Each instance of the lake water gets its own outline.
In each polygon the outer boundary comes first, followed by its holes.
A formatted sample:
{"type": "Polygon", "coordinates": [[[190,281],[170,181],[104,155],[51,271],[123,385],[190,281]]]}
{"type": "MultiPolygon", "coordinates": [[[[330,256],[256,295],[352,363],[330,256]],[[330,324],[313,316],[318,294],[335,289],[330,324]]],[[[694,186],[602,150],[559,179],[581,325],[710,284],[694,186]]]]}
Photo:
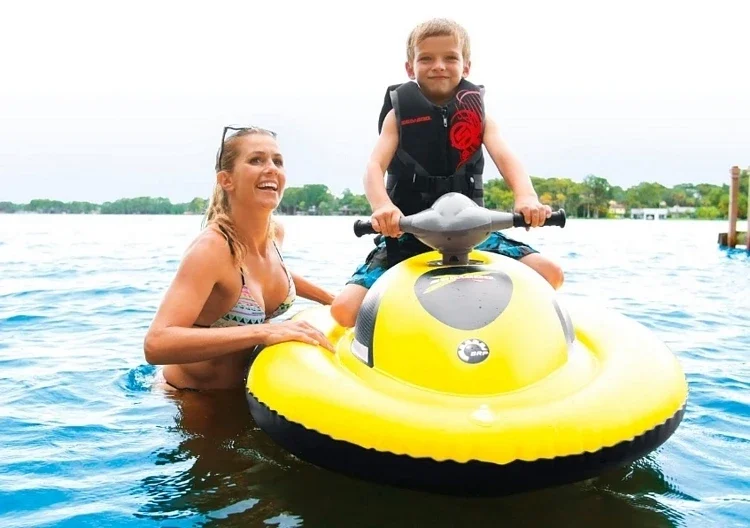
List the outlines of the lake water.
{"type": "MultiPolygon", "coordinates": [[[[750,514],[750,259],[744,250],[719,250],[716,233],[727,230],[724,222],[570,220],[567,227],[509,231],[561,262],[567,274],[562,296],[589,298],[634,318],[655,332],[677,355],[687,375],[691,394],[681,428],[660,449],[637,463],[583,483],[503,498],[457,499],[384,487],[351,479],[302,463],[279,448],[251,421],[243,393],[169,395],[150,387],[156,370],[143,361],[142,338],[187,245],[200,228],[201,217],[0,215],[0,527],[165,526],[388,527],[563,526],[588,527],[749,526],[750,514]]],[[[354,238],[351,217],[283,217],[286,230],[285,259],[294,270],[336,292],[372,246],[372,237],[354,238]]],[[[312,304],[305,301],[296,304],[291,314],[312,304]]]]}

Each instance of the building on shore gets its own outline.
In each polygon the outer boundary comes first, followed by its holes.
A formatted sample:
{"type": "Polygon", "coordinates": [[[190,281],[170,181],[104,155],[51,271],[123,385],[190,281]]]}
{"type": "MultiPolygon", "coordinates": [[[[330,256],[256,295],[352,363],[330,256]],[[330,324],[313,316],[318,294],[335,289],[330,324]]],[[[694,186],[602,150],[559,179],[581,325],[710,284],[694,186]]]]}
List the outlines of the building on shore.
{"type": "Polygon", "coordinates": [[[658,220],[662,220],[667,218],[668,214],[668,208],[632,208],[630,214],[630,218],[633,219],[658,220]]]}

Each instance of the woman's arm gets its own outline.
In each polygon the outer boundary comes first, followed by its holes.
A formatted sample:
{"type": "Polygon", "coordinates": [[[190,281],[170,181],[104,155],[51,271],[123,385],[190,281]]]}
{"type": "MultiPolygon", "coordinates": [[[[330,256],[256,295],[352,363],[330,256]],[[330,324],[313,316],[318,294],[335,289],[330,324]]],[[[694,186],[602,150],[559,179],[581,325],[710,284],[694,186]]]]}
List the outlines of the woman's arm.
{"type": "MultiPolygon", "coordinates": [[[[294,282],[295,288],[298,296],[317,302],[324,305],[330,305],[335,297],[334,295],[290,270],[291,275],[294,282]]],[[[282,248],[285,233],[283,225],[279,221],[275,219],[275,239],[279,248],[282,248]]]]}
{"type": "Polygon", "coordinates": [[[146,360],[151,364],[182,364],[203,361],[250,348],[266,341],[268,325],[253,325],[228,328],[192,328],[213,289],[218,282],[223,268],[231,263],[231,256],[225,240],[217,233],[206,230],[187,251],[144,339],[144,352],[146,360]]]}
{"type": "Polygon", "coordinates": [[[314,284],[297,274],[292,272],[291,274],[294,282],[296,291],[298,296],[326,305],[331,305],[335,296],[322,288],[314,284]]]}

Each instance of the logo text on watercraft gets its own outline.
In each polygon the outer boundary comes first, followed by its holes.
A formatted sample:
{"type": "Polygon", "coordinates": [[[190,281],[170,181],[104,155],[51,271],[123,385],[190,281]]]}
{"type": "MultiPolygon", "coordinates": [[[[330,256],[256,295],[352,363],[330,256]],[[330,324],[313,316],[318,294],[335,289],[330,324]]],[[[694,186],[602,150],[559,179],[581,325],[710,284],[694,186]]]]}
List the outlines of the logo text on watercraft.
{"type": "Polygon", "coordinates": [[[457,351],[458,357],[463,361],[472,364],[479,363],[485,360],[489,354],[489,349],[486,343],[481,340],[475,338],[466,340],[459,344],[457,351]]]}

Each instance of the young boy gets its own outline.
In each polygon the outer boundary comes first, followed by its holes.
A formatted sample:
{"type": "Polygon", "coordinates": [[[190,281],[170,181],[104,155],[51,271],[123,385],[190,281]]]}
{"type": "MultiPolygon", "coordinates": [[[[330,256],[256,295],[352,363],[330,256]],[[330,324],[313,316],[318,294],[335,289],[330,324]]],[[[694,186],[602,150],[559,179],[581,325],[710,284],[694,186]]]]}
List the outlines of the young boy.
{"type": "MultiPolygon", "coordinates": [[[[471,66],[469,37],[463,27],[447,19],[433,19],[419,25],[411,32],[407,44],[406,72],[412,82],[389,87],[379,121],[380,134],[368,163],[364,180],[365,192],[373,212],[371,220],[374,229],[383,235],[382,239],[352,276],[331,306],[332,317],[343,327],[354,327],[359,308],[369,288],[388,268],[412,256],[431,250],[412,236],[399,232],[399,220],[402,215],[411,215],[430,207],[439,196],[451,191],[462,192],[483,206],[482,172],[484,163],[482,144],[515,196],[515,210],[523,214],[527,223],[534,227],[542,225],[552,210],[540,203],[529,177],[501,138],[496,123],[484,115],[483,88],[466,81],[471,66]],[[384,186],[383,178],[387,168],[389,182],[384,186]]],[[[538,272],[556,289],[562,285],[563,273],[559,266],[527,245],[495,232],[476,248],[515,258],[538,272]]]]}

